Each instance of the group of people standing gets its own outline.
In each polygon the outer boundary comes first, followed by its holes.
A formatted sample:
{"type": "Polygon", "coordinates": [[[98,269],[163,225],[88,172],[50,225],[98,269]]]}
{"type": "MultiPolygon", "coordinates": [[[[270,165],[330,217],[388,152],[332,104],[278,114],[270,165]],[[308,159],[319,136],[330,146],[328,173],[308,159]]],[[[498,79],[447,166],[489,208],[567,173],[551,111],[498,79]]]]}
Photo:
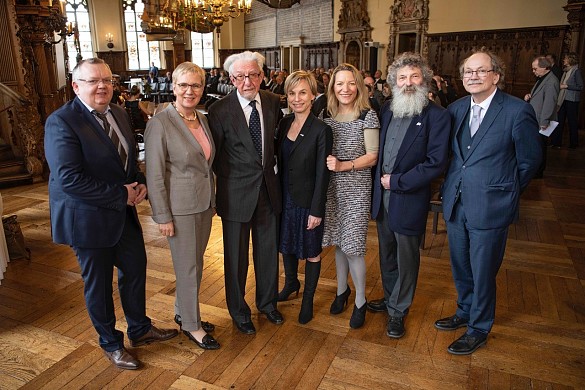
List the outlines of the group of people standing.
{"type": "Polygon", "coordinates": [[[299,260],[306,260],[303,296],[298,321],[304,325],[313,319],[313,299],[320,275],[322,247],[335,246],[337,289],[329,310],[333,315],[345,311],[352,291],[347,280],[350,274],[355,290],[350,328],[361,328],[366,318],[366,239],[370,216],[376,220],[384,297],[380,303],[389,316],[385,334],[396,339],[405,335],[405,321],[415,293],[420,262],[419,244],[425,229],[432,182],[447,170],[443,193],[444,216],[447,223],[453,274],[458,295],[456,314],[436,321],[435,326],[444,331],[466,326],[468,330],[448,348],[451,354],[468,354],[485,344],[495,316],[495,279],[503,257],[509,225],[516,219],[520,194],[535,173],[542,157],[533,107],[497,89],[504,79],[504,68],[499,58],[488,52],[476,52],[464,61],[460,69],[465,89],[471,94],[450,105],[448,111],[430,102],[428,92],[433,74],[421,55],[403,52],[388,69],[393,98],[381,107],[379,116],[372,110],[363,77],[353,65],[341,64],[333,71],[327,89],[327,106],[317,115],[310,111],[318,89],[312,73],[298,70],[287,77],[283,87],[291,115],[282,118],[279,96],[262,89],[264,57],[249,51],[229,56],[223,66],[237,90],[210,106],[207,118],[196,110],[205,86],[205,74],[197,65],[185,61],[172,74],[175,102],[148,122],[145,135],[146,178],[138,170],[127,117],[109,102],[112,92],[111,72],[103,60],[81,60],[73,72],[74,99],[47,118],[45,147],[51,174],[49,188],[54,241],[72,246],[81,265],[88,311],[107,357],[119,368],[136,369],[141,363],[124,348],[122,333],[116,330],[112,296],[113,265],[118,268],[118,284],[132,346],[170,339],[179,332],[155,328],[145,313],[146,252],[135,208],[148,194],[154,220],[169,243],[176,276],[175,321],[187,337],[203,349],[218,349],[220,343],[211,336],[215,326],[201,319],[198,296],[213,214],[222,219],[226,304],[236,329],[245,334],[255,334],[251,308],[245,300],[250,234],[256,286],[255,303],[259,312],[275,325],[285,321],[276,305],[301,289],[298,273],[299,260]],[[285,284],[278,292],[279,251],[283,258],[285,284]]]}

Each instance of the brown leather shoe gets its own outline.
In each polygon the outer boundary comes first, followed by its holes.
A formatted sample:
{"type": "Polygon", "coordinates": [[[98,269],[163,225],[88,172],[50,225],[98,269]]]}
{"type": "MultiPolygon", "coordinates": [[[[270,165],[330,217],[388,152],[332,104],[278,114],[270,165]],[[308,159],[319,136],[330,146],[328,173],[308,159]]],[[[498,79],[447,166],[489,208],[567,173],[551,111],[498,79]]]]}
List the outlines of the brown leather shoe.
{"type": "Polygon", "coordinates": [[[132,347],[136,347],[152,343],[152,342],[163,341],[170,339],[178,335],[178,331],[175,329],[159,329],[154,326],[152,326],[150,330],[138,339],[131,339],[130,343],[132,347]]]}
{"type": "Polygon", "coordinates": [[[104,350],[105,355],[117,368],[129,370],[135,370],[139,368],[141,364],[138,360],[131,355],[124,347],[115,351],[109,352],[104,350]]]}

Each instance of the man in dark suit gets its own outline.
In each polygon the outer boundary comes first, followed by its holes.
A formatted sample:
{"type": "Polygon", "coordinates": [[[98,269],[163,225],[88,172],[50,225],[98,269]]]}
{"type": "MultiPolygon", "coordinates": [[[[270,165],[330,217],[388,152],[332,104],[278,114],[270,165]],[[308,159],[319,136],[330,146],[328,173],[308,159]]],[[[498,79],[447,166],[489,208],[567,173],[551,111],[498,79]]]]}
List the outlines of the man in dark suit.
{"type": "Polygon", "coordinates": [[[237,90],[209,107],[209,122],[217,152],[213,166],[217,179],[216,205],[218,214],[222,219],[224,246],[224,260],[226,301],[229,312],[238,329],[245,334],[255,334],[255,327],[251,320],[251,310],[245,300],[245,291],[248,265],[249,239],[251,231],[256,284],[256,306],[272,323],[281,324],[284,318],[277,309],[278,267],[278,217],[281,211],[281,193],[277,173],[274,145],[275,129],[282,114],[279,105],[279,97],[267,91],[260,90],[263,74],[264,57],[258,53],[248,51],[232,55],[226,59],[224,66],[237,90]]]}
{"type": "MultiPolygon", "coordinates": [[[[551,70],[552,63],[544,56],[538,56],[532,63],[532,70],[537,80],[530,93],[525,95],[524,100],[530,103],[534,109],[540,129],[545,129],[549,126],[550,120],[557,120],[557,103],[560,87],[559,79],[555,76],[551,70]]],[[[542,152],[542,161],[535,177],[542,178],[546,167],[547,149],[547,137],[541,134],[542,152]]]]}
{"type": "Polygon", "coordinates": [[[480,51],[473,54],[464,61],[460,69],[464,87],[471,95],[452,103],[448,109],[452,119],[452,157],[443,188],[443,212],[447,227],[453,276],[458,295],[456,312],[453,316],[437,320],[434,326],[441,330],[454,330],[460,327],[467,327],[467,331],[447,348],[449,353],[460,355],[470,354],[485,344],[495,318],[496,296],[496,276],[503,260],[509,225],[517,219],[520,195],[538,169],[541,159],[539,128],[533,109],[528,103],[499,91],[498,85],[503,85],[504,65],[498,57],[487,51],[480,51]]]}
{"type": "Polygon", "coordinates": [[[419,248],[422,235],[425,231],[431,193],[431,181],[443,173],[447,164],[451,120],[447,111],[429,101],[428,96],[429,85],[432,80],[432,71],[419,54],[407,52],[400,55],[388,69],[388,83],[393,86],[393,100],[381,108],[380,157],[375,171],[372,207],[372,216],[377,222],[380,265],[384,295],[384,307],[389,314],[386,335],[393,338],[400,338],[405,334],[404,319],[412,303],[416,287],[420,262],[419,248]]]}
{"type": "Polygon", "coordinates": [[[118,285],[122,306],[128,325],[127,333],[132,347],[169,339],[179,334],[176,330],[162,330],[153,326],[145,311],[146,255],[142,233],[135,206],[144,200],[147,193],[145,180],[136,163],[135,143],[128,116],[124,109],[110,103],[113,88],[112,72],[102,59],[94,58],[80,61],[72,72],[73,88],[77,97],[50,115],[45,125],[45,148],[47,161],[50,169],[49,194],[53,241],[58,243],[70,245],[76,253],[84,282],[84,293],[89,316],[99,336],[99,342],[109,360],[121,369],[137,369],[141,364],[124,348],[123,333],[116,329],[112,285],[113,267],[118,267],[118,285]]]}

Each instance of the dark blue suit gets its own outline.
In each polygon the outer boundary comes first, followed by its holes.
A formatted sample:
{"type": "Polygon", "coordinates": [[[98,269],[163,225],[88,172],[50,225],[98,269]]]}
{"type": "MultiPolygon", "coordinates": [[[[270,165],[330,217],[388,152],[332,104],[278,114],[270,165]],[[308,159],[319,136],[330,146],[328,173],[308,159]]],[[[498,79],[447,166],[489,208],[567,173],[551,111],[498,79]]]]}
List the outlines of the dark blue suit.
{"type": "Polygon", "coordinates": [[[123,348],[123,334],[115,328],[115,318],[112,292],[113,266],[118,268],[118,284],[122,304],[128,325],[128,334],[131,339],[137,339],[146,333],[151,327],[150,319],[145,315],[146,256],[141,228],[135,207],[127,206],[128,193],[124,185],[135,182],[146,183],[136,164],[135,143],[128,116],[123,108],[115,105],[109,107],[128,145],[128,166],[126,171],[115,147],[101,125],[79,99],[75,98],[49,116],[45,125],[45,153],[50,170],[49,193],[53,242],[70,245],[74,249],[79,261],[85,286],[84,292],[89,315],[100,337],[100,344],[106,351],[113,351],[123,348]]]}
{"type": "Polygon", "coordinates": [[[390,110],[390,104],[386,103],[381,110],[380,152],[373,182],[372,218],[377,219],[378,227],[380,265],[386,302],[389,314],[395,317],[401,317],[408,313],[415,291],[420,260],[419,246],[421,234],[425,231],[431,193],[431,182],[442,174],[447,166],[451,120],[447,111],[431,102],[423,110],[421,114],[413,117],[398,151],[390,176],[390,193],[387,210],[385,210],[383,202],[384,189],[380,182],[384,156],[384,151],[388,130],[393,114],[390,110]]]}
{"type": "Polygon", "coordinates": [[[462,131],[469,131],[470,95],[458,100],[448,107],[453,122],[452,139],[452,157],[443,188],[443,213],[447,224],[452,270],[458,294],[458,307],[456,315],[468,320],[468,334],[476,332],[487,334],[491,329],[495,317],[496,277],[504,255],[509,225],[517,219],[520,195],[538,169],[541,159],[539,128],[533,109],[528,103],[497,90],[475,136],[471,139],[469,147],[461,147],[462,131]]]}

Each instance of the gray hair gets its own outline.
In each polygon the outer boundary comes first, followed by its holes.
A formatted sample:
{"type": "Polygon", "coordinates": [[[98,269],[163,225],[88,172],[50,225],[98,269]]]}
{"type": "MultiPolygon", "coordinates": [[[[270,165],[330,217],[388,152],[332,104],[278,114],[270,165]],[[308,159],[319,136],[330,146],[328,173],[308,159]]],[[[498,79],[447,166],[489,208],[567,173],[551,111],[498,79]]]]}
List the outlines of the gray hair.
{"type": "Polygon", "coordinates": [[[389,65],[387,80],[388,84],[392,86],[396,85],[397,79],[397,72],[402,68],[407,66],[420,69],[422,73],[424,84],[428,86],[431,82],[433,76],[433,72],[425,60],[420,54],[412,52],[404,52],[398,56],[390,66],[389,65]]]}
{"type": "Polygon", "coordinates": [[[552,64],[550,60],[544,56],[539,56],[535,58],[533,62],[536,61],[537,61],[537,63],[538,67],[551,70],[552,64]]]}
{"type": "Polygon", "coordinates": [[[72,71],[72,81],[78,82],[79,78],[79,74],[81,71],[81,67],[85,64],[89,64],[93,65],[98,64],[105,64],[110,72],[111,72],[109,65],[102,59],[98,58],[86,58],[88,59],[83,59],[77,63],[77,64],[72,71]]]}
{"type": "Polygon", "coordinates": [[[246,51],[239,53],[230,55],[224,62],[224,68],[230,75],[233,74],[233,66],[235,63],[240,61],[245,62],[256,62],[260,70],[262,71],[265,61],[265,57],[257,52],[246,51]]]}

